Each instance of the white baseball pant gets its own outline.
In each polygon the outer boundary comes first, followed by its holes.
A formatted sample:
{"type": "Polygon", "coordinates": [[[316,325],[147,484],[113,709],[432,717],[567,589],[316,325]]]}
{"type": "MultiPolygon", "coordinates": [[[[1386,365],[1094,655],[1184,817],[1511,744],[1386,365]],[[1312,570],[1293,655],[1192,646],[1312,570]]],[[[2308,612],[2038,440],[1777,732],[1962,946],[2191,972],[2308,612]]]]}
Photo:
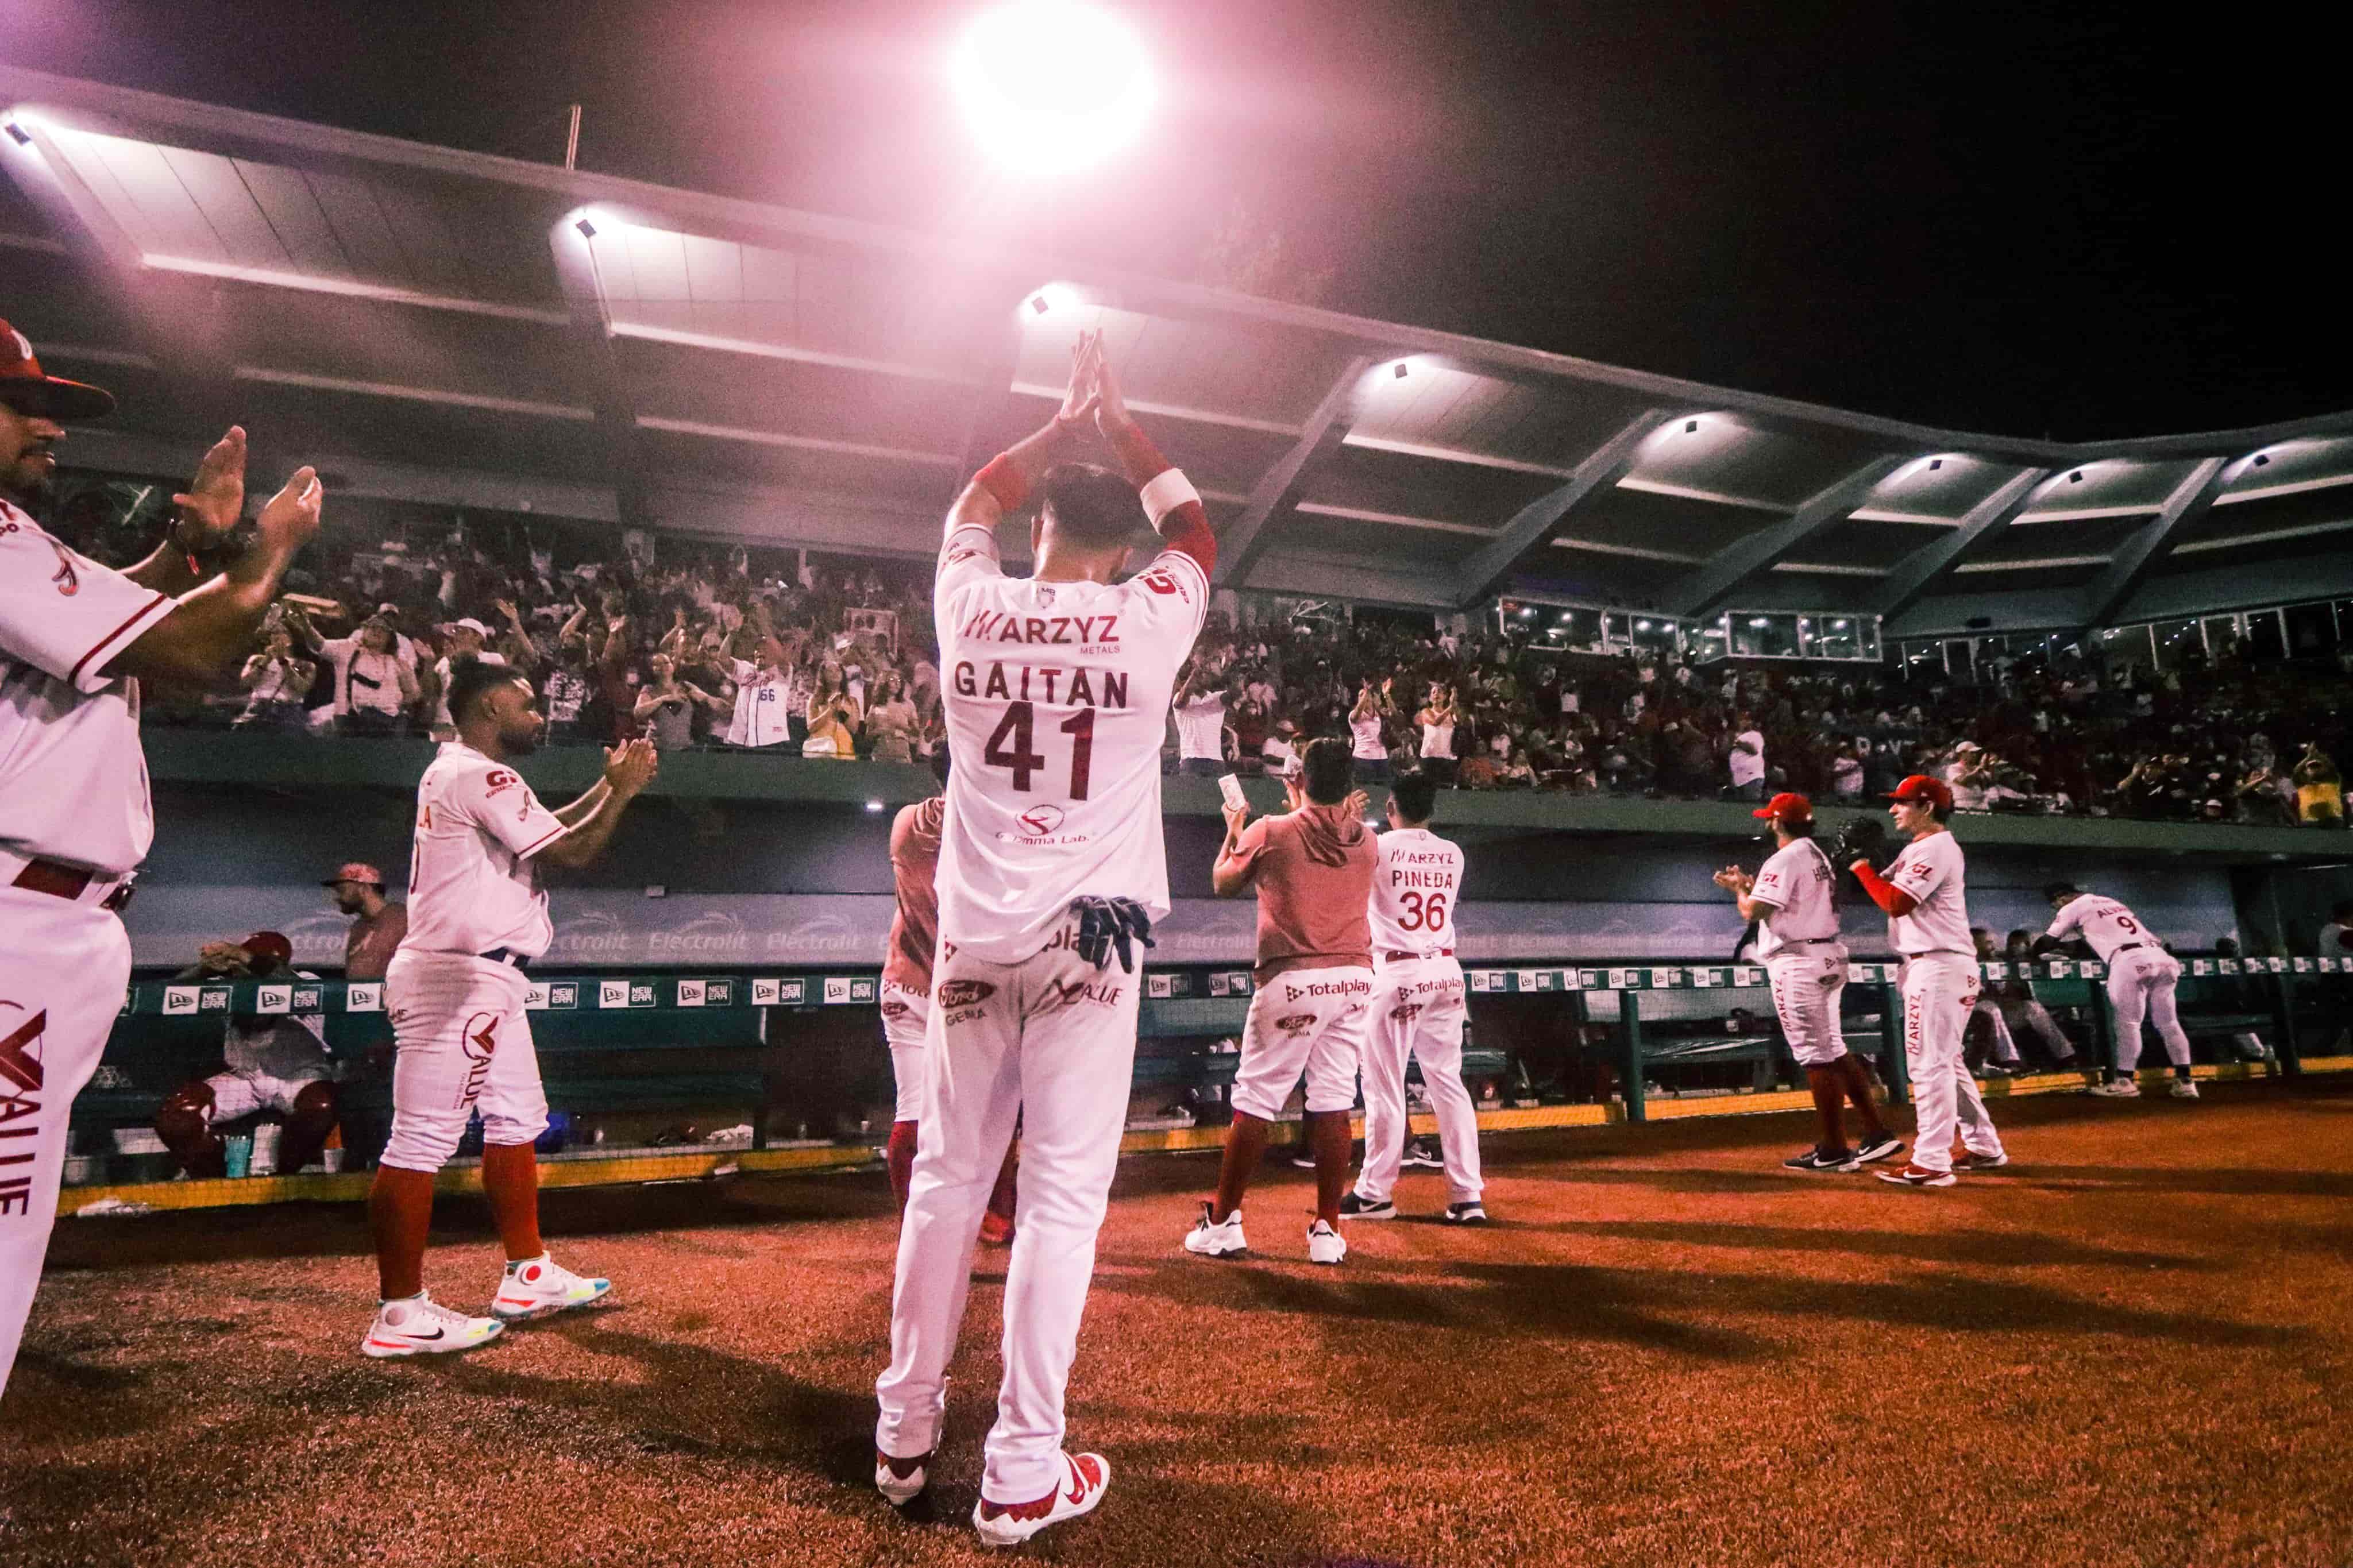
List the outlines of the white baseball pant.
{"type": "Polygon", "coordinates": [[[384,993],[397,1047],[393,1085],[394,1125],[380,1163],[407,1170],[437,1173],[456,1152],[471,1113],[481,1114],[486,1145],[505,1146],[533,1143],[547,1128],[547,1107],[526,1011],[528,981],[517,968],[474,956],[401,948],[387,967],[384,993]]]}
{"type": "Polygon", "coordinates": [[[1484,1191],[1478,1155],[1476,1107],[1461,1078],[1461,1057],[1467,1010],[1462,970],[1455,958],[1430,956],[1377,965],[1362,1065],[1366,1151],[1356,1189],[1358,1197],[1377,1203],[1390,1200],[1398,1179],[1409,1126],[1405,1080],[1409,1054],[1419,1062],[1438,1122],[1451,1203],[1476,1202],[1484,1191]]]}
{"type": "Polygon", "coordinates": [[[1778,949],[1765,962],[1774,1006],[1784,1037],[1796,1061],[1802,1067],[1827,1067],[1846,1055],[1841,1019],[1841,1004],[1848,973],[1848,954],[1841,943],[1804,943],[1778,949]]]}
{"type": "Polygon", "coordinates": [[[992,964],[943,943],[934,979],[917,1146],[897,1257],[889,1366],[878,1379],[877,1449],[894,1458],[925,1455],[937,1446],[944,1372],[956,1346],[979,1224],[1018,1120],[1023,1141],[1014,1242],[1006,1277],[999,1415],[985,1443],[984,1493],[997,1500],[1030,1501],[1060,1484],[1066,1390],[1131,1092],[1141,980],[1113,963],[1100,971],[1076,954],[1074,925],[1058,931],[1048,948],[1018,964],[992,964]]]}
{"type": "Polygon", "coordinates": [[[209,1119],[213,1123],[227,1123],[271,1110],[287,1116],[294,1113],[299,1094],[312,1082],[332,1081],[333,1074],[323,1062],[299,1077],[279,1077],[259,1072],[225,1072],[205,1079],[215,1094],[209,1119]]]}
{"type": "Polygon", "coordinates": [[[1978,999],[1982,976],[1973,956],[1937,952],[1912,956],[1905,962],[1901,988],[1904,1000],[1905,1052],[1915,1110],[1916,1130],[1912,1163],[1923,1170],[1950,1171],[1951,1147],[1957,1127],[1969,1152],[1990,1156],[2003,1152],[2000,1142],[1962,1053],[1966,1026],[1978,999]]]}
{"type": "Polygon", "coordinates": [[[880,986],[879,1002],[885,1041],[891,1056],[894,1088],[894,1122],[920,1121],[923,1089],[924,1039],[928,1028],[931,994],[885,982],[880,986]]]}
{"type": "Polygon", "coordinates": [[[4,1394],[39,1279],[56,1210],[68,1141],[69,1107],[95,1069],[124,997],[131,969],[131,947],[118,917],[90,902],[78,902],[0,885],[0,1392],[4,1394]]]}
{"type": "Polygon", "coordinates": [[[1349,1111],[1356,1106],[1356,1079],[1370,1021],[1374,983],[1372,971],[1360,965],[1291,971],[1273,977],[1256,992],[1248,1011],[1231,1099],[1233,1110],[1266,1121],[1277,1120],[1303,1071],[1307,1079],[1305,1108],[1310,1112],[1349,1111]]]}
{"type": "Polygon", "coordinates": [[[2114,1021],[2116,1069],[2126,1076],[2134,1073],[2142,1049],[2142,1025],[2145,1019],[2156,1026],[2170,1063],[2179,1068],[2191,1064],[2190,1043],[2179,1020],[2176,991],[2182,971],[2179,962],[2161,949],[2147,946],[2116,954],[2107,966],[2106,984],[2114,1021]]]}

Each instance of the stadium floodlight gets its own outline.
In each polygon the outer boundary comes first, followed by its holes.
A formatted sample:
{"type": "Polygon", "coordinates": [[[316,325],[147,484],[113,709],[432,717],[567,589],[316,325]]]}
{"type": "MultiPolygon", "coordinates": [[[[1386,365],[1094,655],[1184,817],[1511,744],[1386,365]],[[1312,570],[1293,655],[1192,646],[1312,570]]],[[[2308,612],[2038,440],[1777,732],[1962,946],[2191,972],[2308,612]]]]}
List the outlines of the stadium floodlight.
{"type": "Polygon", "coordinates": [[[1074,0],[1020,0],[979,16],[960,39],[952,62],[953,82],[977,139],[997,161],[1020,174],[1049,176],[1088,166],[1133,142],[1143,129],[1155,96],[1153,77],[1140,39],[1127,26],[1109,14],[1074,0]]]}

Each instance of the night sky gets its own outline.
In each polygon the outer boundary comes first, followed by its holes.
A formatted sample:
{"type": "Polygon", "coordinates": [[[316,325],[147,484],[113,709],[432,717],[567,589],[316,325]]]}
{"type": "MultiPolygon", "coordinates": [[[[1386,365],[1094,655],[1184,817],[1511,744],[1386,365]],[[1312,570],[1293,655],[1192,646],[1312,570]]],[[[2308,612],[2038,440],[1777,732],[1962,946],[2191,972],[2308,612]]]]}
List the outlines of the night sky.
{"type": "Polygon", "coordinates": [[[944,55],[970,5],[479,1],[462,6],[382,0],[0,0],[0,55],[16,64],[446,145],[559,162],[567,101],[586,103],[583,168],[983,239],[1010,228],[1074,261],[1200,278],[1208,235],[1240,205],[1253,233],[1278,232],[1302,276],[1329,271],[1319,301],[1330,307],[1961,428],[2074,439],[2233,426],[2353,407],[2342,263],[2321,236],[2346,191],[2335,29],[2290,7],[2200,8],[2194,29],[2160,6],[1695,4],[1507,5],[1216,0],[1128,5],[1162,67],[1164,100],[1152,140],[1099,173],[1045,192],[1014,187],[979,165],[942,86],[944,55]]]}

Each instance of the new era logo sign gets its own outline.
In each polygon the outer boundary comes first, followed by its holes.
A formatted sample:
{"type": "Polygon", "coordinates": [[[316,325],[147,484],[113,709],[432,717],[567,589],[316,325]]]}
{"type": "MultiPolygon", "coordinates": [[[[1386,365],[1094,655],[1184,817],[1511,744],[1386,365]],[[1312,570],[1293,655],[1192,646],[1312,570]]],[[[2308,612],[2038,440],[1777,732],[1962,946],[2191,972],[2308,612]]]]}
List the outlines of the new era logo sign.
{"type": "Polygon", "coordinates": [[[574,1009],[579,1006],[579,987],[577,982],[551,984],[547,989],[547,1005],[552,1008],[562,1009],[574,1009]]]}
{"type": "Polygon", "coordinates": [[[233,988],[223,986],[219,987],[202,987],[199,993],[198,1012],[226,1012],[229,1010],[233,995],[233,988]]]}
{"type": "Polygon", "coordinates": [[[165,988],[164,994],[163,1012],[167,1016],[193,1015],[197,1011],[199,992],[195,986],[173,985],[165,988]]]}
{"type": "Polygon", "coordinates": [[[823,1000],[826,1005],[846,1005],[852,1001],[852,980],[847,976],[827,976],[824,981],[823,1000]]]}
{"type": "Polygon", "coordinates": [[[751,1002],[755,1006],[802,1005],[806,999],[806,982],[799,979],[754,978],[751,983],[751,1002]]]}
{"type": "Polygon", "coordinates": [[[283,984],[264,984],[257,989],[256,1012],[264,1015],[288,1014],[292,1010],[292,987],[283,984]]]}
{"type": "Polygon", "coordinates": [[[345,995],[345,1010],[350,1013],[377,1013],[383,1010],[382,986],[380,983],[353,983],[347,986],[345,995]]]}
{"type": "Polygon", "coordinates": [[[526,985],[526,1010],[543,1010],[548,1006],[549,988],[545,984],[533,983],[526,985]]]}
{"type": "Polygon", "coordinates": [[[655,1005],[654,986],[651,982],[607,979],[598,981],[598,1005],[600,1008],[649,1008],[655,1005]]]}
{"type": "Polygon", "coordinates": [[[316,1013],[323,1011],[323,994],[321,986],[296,986],[291,992],[291,1010],[296,1013],[316,1013]]]}

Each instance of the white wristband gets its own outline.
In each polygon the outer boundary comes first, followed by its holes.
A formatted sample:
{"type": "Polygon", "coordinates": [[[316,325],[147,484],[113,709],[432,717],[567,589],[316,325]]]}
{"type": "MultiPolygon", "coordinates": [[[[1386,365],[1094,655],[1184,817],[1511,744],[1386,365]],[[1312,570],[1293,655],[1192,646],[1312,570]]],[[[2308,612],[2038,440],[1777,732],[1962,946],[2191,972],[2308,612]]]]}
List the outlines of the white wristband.
{"type": "Polygon", "coordinates": [[[1180,469],[1172,467],[1163,471],[1141,488],[1140,498],[1155,530],[1167,514],[1187,502],[1200,503],[1199,494],[1180,469]]]}

